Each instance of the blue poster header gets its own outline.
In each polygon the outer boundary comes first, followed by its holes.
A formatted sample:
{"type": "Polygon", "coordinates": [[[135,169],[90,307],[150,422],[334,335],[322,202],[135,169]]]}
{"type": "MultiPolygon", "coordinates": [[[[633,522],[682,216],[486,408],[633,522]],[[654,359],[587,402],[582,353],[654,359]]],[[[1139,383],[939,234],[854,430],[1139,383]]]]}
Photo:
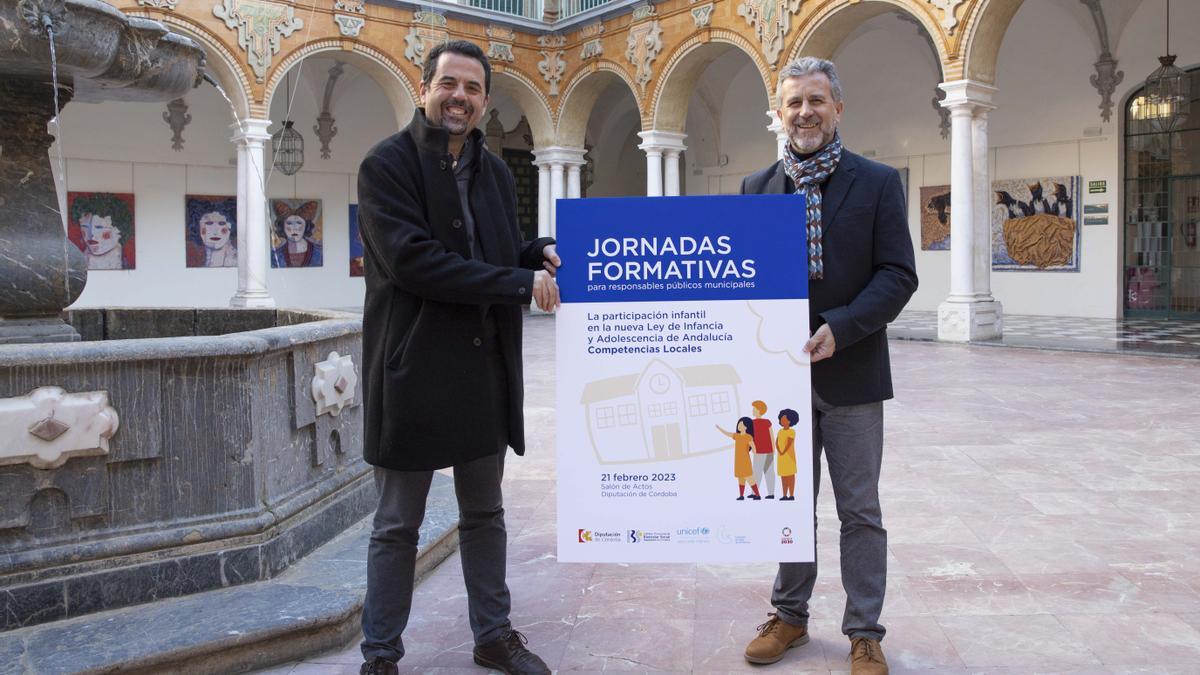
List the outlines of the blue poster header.
{"type": "Polygon", "coordinates": [[[563,302],[637,302],[759,299],[808,299],[808,279],[803,200],[793,195],[724,195],[720,196],[577,199],[557,201],[557,249],[563,263],[557,276],[563,302]]]}

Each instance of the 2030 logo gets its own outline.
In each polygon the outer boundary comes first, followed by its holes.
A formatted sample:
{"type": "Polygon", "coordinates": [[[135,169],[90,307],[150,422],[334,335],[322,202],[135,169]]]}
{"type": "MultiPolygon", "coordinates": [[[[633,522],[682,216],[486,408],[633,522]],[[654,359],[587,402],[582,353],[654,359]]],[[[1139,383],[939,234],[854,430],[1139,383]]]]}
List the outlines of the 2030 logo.
{"type": "Polygon", "coordinates": [[[792,529],[789,527],[783,527],[781,531],[781,544],[793,544],[794,540],[792,536],[792,529]]]}

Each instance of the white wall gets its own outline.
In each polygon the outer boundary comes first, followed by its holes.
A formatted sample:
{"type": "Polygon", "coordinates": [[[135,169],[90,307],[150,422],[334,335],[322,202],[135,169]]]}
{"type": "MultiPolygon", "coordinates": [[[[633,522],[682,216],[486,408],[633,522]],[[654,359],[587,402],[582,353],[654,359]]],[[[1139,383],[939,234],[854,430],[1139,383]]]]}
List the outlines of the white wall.
{"type": "Polygon", "coordinates": [[[737,194],[743,178],[773,163],[776,158],[776,144],[773,132],[767,130],[770,102],[758,71],[749,57],[735,49],[731,49],[711,63],[697,81],[697,87],[690,99],[685,127],[687,151],[682,172],[685,179],[685,195],[737,194]]]}
{"type": "Polygon", "coordinates": [[[637,147],[642,141],[637,134],[642,130],[635,99],[624,83],[613,76],[613,82],[602,92],[589,116],[586,134],[587,142],[592,145],[591,154],[595,161],[595,178],[587,193],[587,197],[646,196],[646,160],[644,152],[637,147]]]}
{"type": "MultiPolygon", "coordinates": [[[[69,104],[62,115],[67,190],[132,192],[135,197],[136,269],[125,271],[92,271],[76,307],[115,306],[226,306],[237,288],[237,268],[186,268],[184,194],[236,195],[236,150],[231,138],[229,107],[216,91],[205,84],[186,96],[192,121],[184,130],[184,149],[178,152],[171,149],[171,130],[161,117],[166,104],[133,103],[69,104]]],[[[338,131],[331,144],[332,159],[320,158],[320,143],[312,129],[319,110],[327,70],[333,63],[325,59],[310,59],[300,77],[293,75],[294,103],[291,116],[305,140],[305,167],[293,178],[273,171],[267,190],[270,197],[306,197],[323,199],[324,267],[269,270],[268,287],[280,307],[348,307],[362,305],[363,279],[349,277],[348,203],[356,200],[356,167],[371,146],[396,131],[395,115],[384,93],[369,76],[349,65],[338,82],[332,111],[338,131]]],[[[282,92],[271,105],[272,119],[282,120],[285,107],[282,92]]],[[[51,162],[57,162],[57,145],[51,148],[51,162]]]]}

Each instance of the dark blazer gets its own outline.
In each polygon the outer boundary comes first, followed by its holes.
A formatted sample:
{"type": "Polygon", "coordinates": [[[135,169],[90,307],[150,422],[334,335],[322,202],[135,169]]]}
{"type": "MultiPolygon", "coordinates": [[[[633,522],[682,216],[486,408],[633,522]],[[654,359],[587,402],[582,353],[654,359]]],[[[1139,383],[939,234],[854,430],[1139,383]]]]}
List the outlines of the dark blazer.
{"type": "Polygon", "coordinates": [[[508,443],[519,455],[524,453],[521,306],[531,302],[534,269],[541,269],[543,250],[553,239],[522,242],[516,215],[514,178],[503,161],[484,148],[480,131],[472,131],[481,156],[475,164],[469,197],[483,259],[472,258],[445,129],[430,126],[419,108],[408,127],[371,148],[360,167],[358,181],[358,215],[364,247],[365,297],[363,324],[364,457],[369,464],[409,472],[447,467],[495,453],[498,430],[508,429],[508,443]],[[498,340],[507,379],[507,420],[497,419],[491,395],[495,359],[488,356],[490,340],[498,340]],[[497,336],[485,335],[485,307],[490,305],[497,336]]]}
{"type": "MultiPolygon", "coordinates": [[[[844,150],[839,164],[823,188],[823,248],[824,280],[809,280],[810,331],[824,324],[829,324],[836,342],[833,356],[812,366],[812,385],[820,397],[832,405],[855,405],[885,400],[893,397],[886,325],[898,315],[917,287],[913,247],[908,227],[904,193],[897,170],[844,150]]],[[[796,190],[780,162],[743,180],[742,194],[789,194],[796,190]]],[[[797,211],[804,212],[804,202],[797,196],[797,211]]],[[[807,270],[807,258],[797,268],[807,270]]]]}

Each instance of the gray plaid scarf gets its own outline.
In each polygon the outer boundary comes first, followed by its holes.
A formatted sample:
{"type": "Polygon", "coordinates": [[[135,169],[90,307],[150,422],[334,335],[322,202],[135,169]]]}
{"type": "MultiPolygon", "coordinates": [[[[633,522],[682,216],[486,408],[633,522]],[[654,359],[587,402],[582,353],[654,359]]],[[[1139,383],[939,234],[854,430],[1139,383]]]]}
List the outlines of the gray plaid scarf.
{"type": "Polygon", "coordinates": [[[841,159],[843,147],[839,135],[835,133],[834,138],[816,154],[804,160],[797,159],[789,143],[784,156],[784,171],[796,187],[795,194],[804,195],[806,202],[807,247],[810,279],[823,279],[822,240],[822,196],[820,187],[836,169],[841,159]]]}

